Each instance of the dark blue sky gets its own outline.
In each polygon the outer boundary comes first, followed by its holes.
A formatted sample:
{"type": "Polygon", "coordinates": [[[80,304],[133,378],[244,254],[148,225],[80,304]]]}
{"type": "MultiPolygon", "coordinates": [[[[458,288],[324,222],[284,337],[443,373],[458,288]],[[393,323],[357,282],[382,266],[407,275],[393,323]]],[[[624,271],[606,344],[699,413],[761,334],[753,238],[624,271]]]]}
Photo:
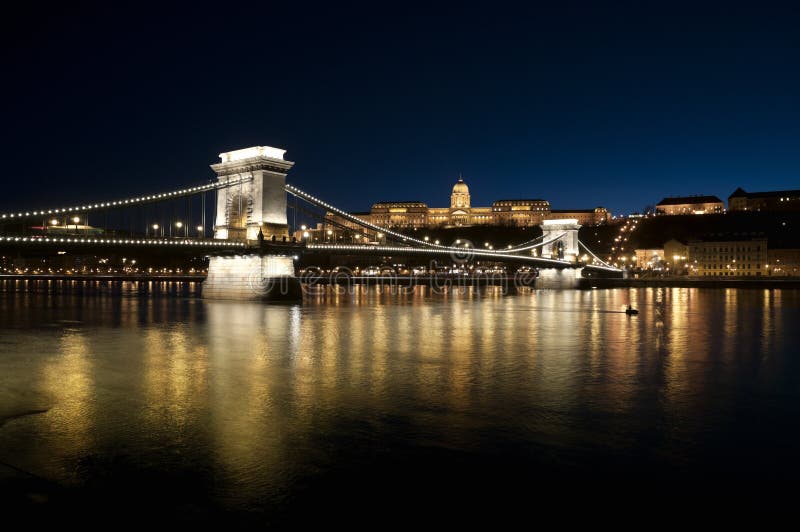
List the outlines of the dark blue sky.
{"type": "Polygon", "coordinates": [[[635,211],[668,195],[715,194],[725,199],[738,185],[750,190],[800,187],[800,8],[787,4],[686,3],[548,2],[518,10],[495,3],[472,9],[394,3],[389,7],[320,8],[308,3],[290,10],[259,3],[257,8],[228,3],[215,9],[118,7],[78,4],[58,11],[34,10],[5,18],[2,24],[4,192],[0,208],[44,206],[161,190],[207,180],[219,152],[258,144],[282,147],[296,164],[289,181],[350,210],[366,210],[374,201],[418,199],[443,207],[460,171],[470,185],[474,205],[487,205],[497,198],[538,197],[549,199],[554,208],[586,208],[604,204],[615,213],[635,211]]]}

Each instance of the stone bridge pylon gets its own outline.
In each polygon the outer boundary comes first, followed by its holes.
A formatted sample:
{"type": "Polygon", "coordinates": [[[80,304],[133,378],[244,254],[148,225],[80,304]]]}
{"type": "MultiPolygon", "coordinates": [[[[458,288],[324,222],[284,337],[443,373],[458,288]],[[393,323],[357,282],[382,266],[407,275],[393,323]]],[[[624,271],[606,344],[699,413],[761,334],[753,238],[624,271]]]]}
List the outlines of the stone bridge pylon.
{"type": "Polygon", "coordinates": [[[229,240],[245,240],[253,244],[257,241],[259,230],[268,239],[275,235],[277,240],[288,235],[286,194],[285,187],[286,175],[295,163],[282,158],[286,150],[265,146],[257,146],[219,154],[221,162],[210,166],[216,173],[219,181],[241,182],[239,184],[219,189],[213,238],[229,240]]]}
{"type": "Polygon", "coordinates": [[[263,252],[257,244],[260,230],[266,240],[288,238],[287,208],[285,182],[287,173],[294,163],[283,159],[284,150],[264,145],[219,154],[222,162],[211,165],[221,182],[230,182],[235,184],[219,189],[214,230],[214,239],[247,241],[251,245],[243,253],[211,255],[209,259],[208,275],[202,286],[202,297],[210,299],[297,300],[301,298],[300,284],[294,273],[293,256],[277,252],[263,252]]]}
{"type": "Polygon", "coordinates": [[[544,220],[541,226],[543,233],[543,241],[548,243],[542,246],[541,253],[542,257],[567,260],[572,262],[576,261],[579,254],[579,246],[578,231],[581,227],[578,223],[578,219],[562,219],[558,220],[544,220]],[[556,241],[549,242],[560,235],[564,235],[556,241]]]}

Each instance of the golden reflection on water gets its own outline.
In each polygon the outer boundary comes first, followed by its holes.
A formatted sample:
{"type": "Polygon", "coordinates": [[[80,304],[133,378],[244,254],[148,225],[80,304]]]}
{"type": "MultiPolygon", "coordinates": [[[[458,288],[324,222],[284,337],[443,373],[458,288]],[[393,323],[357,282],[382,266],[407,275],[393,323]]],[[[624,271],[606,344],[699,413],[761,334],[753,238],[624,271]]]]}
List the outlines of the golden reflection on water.
{"type": "Polygon", "coordinates": [[[144,403],[142,418],[144,426],[161,427],[165,421],[173,429],[184,433],[190,425],[197,411],[203,408],[207,392],[207,364],[208,354],[204,346],[198,345],[179,328],[151,329],[145,333],[141,347],[144,403]]]}
{"type": "Polygon", "coordinates": [[[665,290],[663,305],[664,325],[660,330],[665,342],[662,353],[664,377],[664,399],[674,405],[672,415],[676,420],[686,415],[685,409],[687,405],[682,399],[691,395],[696,382],[692,382],[690,365],[705,362],[697,356],[707,352],[706,340],[701,335],[693,334],[689,321],[698,317],[694,312],[692,294],[697,289],[679,289],[671,288],[665,290]]]}
{"type": "Polygon", "coordinates": [[[762,333],[761,344],[761,352],[764,357],[769,356],[775,344],[775,332],[783,329],[783,317],[780,311],[781,305],[781,290],[765,289],[763,292],[763,303],[761,311],[761,329],[762,333]]]}
{"type": "Polygon", "coordinates": [[[65,442],[72,456],[88,453],[96,443],[94,429],[98,407],[95,403],[94,372],[92,357],[85,331],[70,328],[63,331],[53,352],[48,354],[40,372],[41,380],[36,384],[47,395],[56,399],[53,406],[44,418],[47,426],[43,428],[48,441],[52,446],[65,442]]]}
{"type": "MultiPolygon", "coordinates": [[[[632,445],[636,435],[627,423],[646,405],[672,438],[702,423],[710,404],[717,404],[702,393],[713,388],[720,376],[744,371],[736,359],[747,359],[751,345],[761,357],[786,351],[783,307],[797,304],[797,293],[672,288],[596,290],[529,290],[508,296],[491,287],[436,294],[423,287],[400,293],[372,287],[349,293],[329,288],[308,296],[303,305],[264,305],[259,303],[133,298],[70,300],[61,318],[81,320],[41,335],[31,324],[57,316],[51,295],[40,308],[22,298],[0,299],[0,339],[12,354],[0,359],[0,367],[14,387],[27,386],[52,400],[50,412],[0,427],[0,459],[13,456],[45,476],[66,480],[76,457],[106,452],[121,440],[133,448],[175,445],[189,455],[201,454],[231,497],[245,499],[290,481],[299,461],[312,470],[335,459],[326,454],[328,441],[381,430],[387,419],[401,419],[405,437],[445,448],[472,449],[481,444],[481,433],[514,429],[531,443],[560,447],[581,446],[601,437],[621,445],[632,445]],[[639,316],[628,316],[622,311],[629,303],[640,310],[639,316]],[[30,434],[36,434],[37,446],[29,448],[30,434]],[[599,435],[590,427],[604,423],[599,435]]],[[[777,378],[783,360],[762,360],[764,378],[777,378]]]]}
{"type": "Polygon", "coordinates": [[[738,315],[739,309],[737,308],[738,294],[738,290],[729,288],[724,290],[724,305],[722,309],[724,317],[724,324],[721,337],[723,342],[722,347],[722,354],[729,359],[735,354],[736,348],[736,329],[738,325],[738,315]]]}

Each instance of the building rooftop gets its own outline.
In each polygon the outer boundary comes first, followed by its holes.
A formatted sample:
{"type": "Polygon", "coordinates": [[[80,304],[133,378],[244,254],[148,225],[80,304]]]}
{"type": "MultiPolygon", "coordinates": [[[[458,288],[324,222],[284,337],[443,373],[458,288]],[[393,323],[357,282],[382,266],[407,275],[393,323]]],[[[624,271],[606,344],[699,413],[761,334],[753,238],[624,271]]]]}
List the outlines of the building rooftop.
{"type": "Polygon", "coordinates": [[[760,198],[758,197],[766,198],[778,196],[780,197],[787,196],[800,195],[800,190],[787,190],[773,191],[751,192],[747,192],[739,186],[729,198],[741,197],[754,198],[760,198]]]}
{"type": "Polygon", "coordinates": [[[666,197],[659,202],[657,206],[668,205],[697,204],[704,203],[722,203],[721,199],[712,195],[698,195],[696,196],[674,197],[666,197]]]}
{"type": "Polygon", "coordinates": [[[494,201],[493,204],[497,204],[501,202],[511,202],[534,203],[550,203],[544,199],[502,199],[494,201]]]}
{"type": "Polygon", "coordinates": [[[689,243],[694,242],[723,242],[742,241],[763,240],[767,239],[767,235],[763,232],[751,231],[753,232],[729,232],[707,233],[699,235],[696,237],[689,240],[689,243]]]}
{"type": "Polygon", "coordinates": [[[593,214],[596,212],[595,209],[551,209],[551,213],[557,214],[568,213],[589,213],[593,214]]]}
{"type": "Polygon", "coordinates": [[[408,206],[423,207],[427,207],[426,203],[419,201],[383,201],[379,202],[375,202],[374,206],[380,206],[399,205],[408,206]]]}

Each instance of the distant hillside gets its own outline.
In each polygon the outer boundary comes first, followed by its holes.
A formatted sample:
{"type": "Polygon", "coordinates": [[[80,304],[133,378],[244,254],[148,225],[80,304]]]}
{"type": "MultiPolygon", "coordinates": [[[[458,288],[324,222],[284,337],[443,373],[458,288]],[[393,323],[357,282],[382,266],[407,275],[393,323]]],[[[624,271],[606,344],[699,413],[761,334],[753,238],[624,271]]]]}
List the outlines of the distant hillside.
{"type": "Polygon", "coordinates": [[[729,212],[724,214],[660,216],[641,219],[636,230],[630,233],[627,248],[631,249],[644,248],[661,248],[665,242],[673,238],[685,243],[689,241],[713,235],[717,238],[724,239],[726,235],[736,234],[744,236],[764,236],[768,238],[770,248],[800,248],[800,213],[750,212],[729,212]]]}
{"type": "MultiPolygon", "coordinates": [[[[595,253],[602,256],[610,255],[612,246],[625,246],[625,253],[644,248],[661,248],[665,242],[673,238],[683,242],[701,238],[708,234],[754,233],[767,236],[771,248],[800,248],[800,213],[732,212],[724,214],[686,215],[667,215],[638,219],[638,225],[634,225],[633,219],[607,225],[581,227],[578,237],[595,253]],[[629,241],[614,243],[616,237],[627,237],[629,241]],[[619,231],[628,224],[625,232],[619,231]]],[[[458,239],[467,240],[480,249],[487,242],[497,249],[511,245],[516,245],[541,235],[541,229],[537,226],[526,228],[503,226],[470,226],[449,228],[408,230],[404,232],[416,238],[428,236],[431,241],[439,240],[443,244],[451,245],[458,239]]]]}

